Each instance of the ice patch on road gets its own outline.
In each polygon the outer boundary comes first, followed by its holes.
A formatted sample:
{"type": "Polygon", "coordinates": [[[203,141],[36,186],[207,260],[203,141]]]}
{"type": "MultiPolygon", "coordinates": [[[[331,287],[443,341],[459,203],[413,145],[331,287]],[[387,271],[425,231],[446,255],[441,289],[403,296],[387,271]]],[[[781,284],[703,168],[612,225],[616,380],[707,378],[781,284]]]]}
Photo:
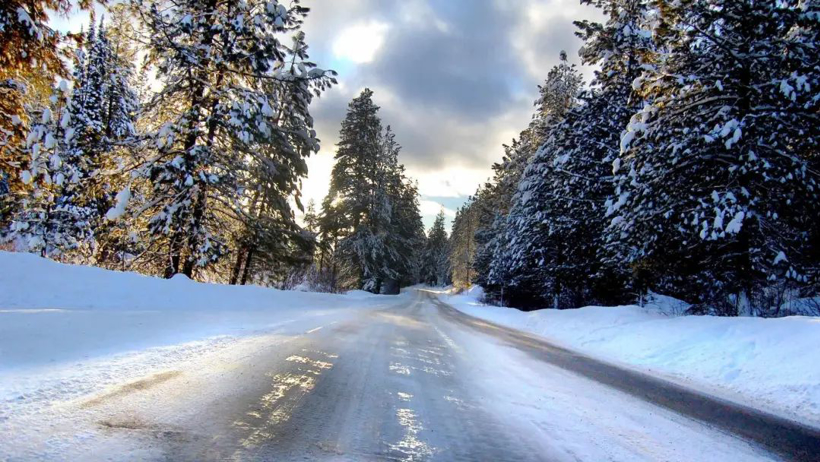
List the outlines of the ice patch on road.
{"type": "MultiPolygon", "coordinates": [[[[285,360],[298,365],[294,371],[272,375],[271,391],[265,394],[258,404],[258,409],[247,412],[246,419],[235,422],[234,426],[250,433],[241,441],[242,446],[251,448],[272,440],[275,436],[275,429],[280,425],[288,421],[302,399],[314,389],[319,377],[326,371],[333,367],[333,363],[300,355],[291,355],[285,360]]],[[[324,354],[322,358],[326,358],[330,355],[324,354]]]]}
{"type": "Polygon", "coordinates": [[[401,408],[396,411],[396,416],[400,425],[405,428],[405,432],[404,436],[399,442],[390,445],[390,449],[401,454],[400,460],[409,461],[425,460],[434,454],[434,449],[429,445],[419,439],[418,434],[423,428],[414,411],[408,408],[401,408]]]}
{"type": "Polygon", "coordinates": [[[410,375],[410,368],[399,363],[395,363],[391,362],[389,369],[392,373],[393,372],[403,375],[410,375]]]}

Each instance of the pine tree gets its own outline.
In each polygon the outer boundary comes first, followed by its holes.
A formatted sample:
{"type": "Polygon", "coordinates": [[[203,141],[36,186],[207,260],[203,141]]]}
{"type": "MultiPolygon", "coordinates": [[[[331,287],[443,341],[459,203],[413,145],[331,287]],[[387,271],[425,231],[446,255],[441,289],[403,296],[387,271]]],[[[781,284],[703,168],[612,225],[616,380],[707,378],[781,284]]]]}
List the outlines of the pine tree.
{"type": "Polygon", "coordinates": [[[476,232],[479,227],[478,213],[474,197],[470,197],[462,207],[458,209],[452,225],[450,241],[450,248],[448,254],[452,282],[455,287],[461,289],[468,288],[473,284],[476,274],[474,267],[476,248],[476,232]]]}
{"type": "Polygon", "coordinates": [[[406,176],[404,166],[398,163],[398,149],[393,149],[394,154],[388,176],[388,194],[390,210],[390,219],[387,238],[387,245],[393,258],[391,265],[396,270],[396,274],[391,278],[387,278],[387,286],[381,291],[387,293],[398,293],[399,286],[411,285],[417,283],[420,279],[422,259],[422,251],[426,239],[422,218],[420,212],[418,186],[406,176]]]}
{"type": "Polygon", "coordinates": [[[608,205],[609,226],[606,232],[615,261],[654,276],[644,283],[692,302],[708,303],[723,314],[751,313],[752,307],[768,309],[767,290],[776,287],[803,288],[817,282],[818,174],[817,166],[818,100],[815,90],[820,82],[820,63],[816,49],[820,9],[813,2],[761,2],[749,0],[696,0],[684,3],[662,2],[657,33],[666,52],[656,67],[649,67],[635,84],[650,103],[633,118],[621,140],[620,156],[613,162],[616,186],[608,205]]]}
{"type": "Polygon", "coordinates": [[[49,11],[59,16],[67,15],[74,5],[87,9],[92,2],[85,0],[74,2],[63,0],[6,0],[0,3],[0,230],[0,238],[4,234],[15,211],[19,209],[19,201],[28,195],[30,188],[22,180],[22,172],[27,169],[30,154],[27,150],[27,135],[36,129],[42,110],[53,93],[51,89],[56,77],[67,78],[69,74],[62,59],[70,48],[60,49],[65,37],[48,27],[49,11]]]}
{"type": "Polygon", "coordinates": [[[303,221],[305,225],[305,229],[310,233],[317,234],[319,230],[319,216],[316,210],[315,201],[312,199],[310,199],[307,206],[304,214],[303,221]]]}
{"type": "Polygon", "coordinates": [[[111,162],[110,156],[113,145],[132,135],[137,102],[132,100],[127,112],[105,111],[111,99],[123,100],[123,95],[130,91],[128,81],[119,79],[116,75],[125,72],[126,65],[117,63],[117,57],[107,40],[104,27],[92,23],[84,41],[84,46],[77,50],[73,76],[73,91],[65,103],[60,102],[60,96],[68,92],[59,90],[53,97],[52,108],[61,113],[60,121],[36,126],[30,137],[32,153],[32,164],[28,173],[35,178],[32,195],[38,199],[27,201],[19,214],[15,226],[16,234],[36,244],[32,251],[61,254],[85,246],[90,249],[95,245],[95,234],[102,231],[106,211],[110,208],[113,198],[102,171],[105,165],[111,162]],[[50,150],[50,158],[47,164],[39,163],[33,150],[50,150]],[[125,133],[105,130],[107,124],[130,127],[125,133]],[[29,234],[33,232],[43,238],[32,240],[29,234]]]}
{"type": "Polygon", "coordinates": [[[445,227],[445,215],[443,209],[437,216],[428,233],[423,255],[422,282],[429,285],[436,286],[443,286],[447,284],[449,280],[449,272],[448,249],[449,245],[447,233],[445,227]]]}
{"type": "Polygon", "coordinates": [[[325,242],[332,236],[334,253],[332,274],[335,288],[338,274],[341,279],[340,287],[355,287],[378,293],[384,291],[395,292],[399,284],[415,281],[418,271],[417,250],[423,236],[423,227],[418,210],[417,190],[406,178],[403,167],[398,162],[399,146],[390,127],[382,129],[377,107],[372,100],[372,91],[366,88],[360,95],[352,100],[341,128],[336,160],[332,173],[330,190],[323,206],[322,235],[325,242]]]}
{"type": "Polygon", "coordinates": [[[379,174],[384,156],[382,150],[384,146],[381,122],[377,114],[379,108],[372,101],[372,91],[366,88],[360,95],[352,100],[341,128],[335,164],[331,176],[330,197],[339,202],[337,209],[341,212],[338,228],[346,231],[340,239],[337,251],[343,263],[342,269],[348,284],[377,291],[378,263],[385,258],[385,250],[377,228],[384,217],[384,205],[384,192],[380,187],[381,176],[379,174]]]}
{"type": "Polygon", "coordinates": [[[605,201],[612,191],[611,163],[617,157],[620,133],[633,113],[640,109],[641,98],[633,94],[632,83],[652,60],[651,34],[644,23],[647,11],[644,1],[636,0],[602,0],[594,2],[609,18],[605,25],[586,21],[578,22],[579,36],[586,41],[580,52],[584,64],[601,66],[591,84],[591,89],[583,93],[579,104],[567,112],[563,121],[552,128],[550,137],[533,160],[521,189],[525,192],[515,218],[515,235],[511,239],[518,248],[516,260],[537,268],[542,289],[541,300],[551,300],[554,307],[571,307],[594,303],[611,303],[619,301],[623,288],[611,269],[602,266],[602,234],[604,226],[605,201]]]}
{"type": "MultiPolygon", "coordinates": [[[[276,113],[276,125],[269,139],[251,151],[254,153],[235,163],[235,171],[244,171],[236,177],[239,190],[244,191],[249,207],[239,206],[230,213],[240,217],[233,271],[235,275],[241,266],[241,277],[232,277],[232,282],[244,284],[249,280],[251,271],[264,277],[282,280],[306,268],[310,263],[316,244],[314,235],[298,226],[289,199],[301,210],[301,178],[308,174],[305,157],[319,148],[308,107],[314,95],[324,84],[308,78],[296,78],[282,82],[269,80],[262,83],[262,89],[279,103],[271,110],[276,113]]],[[[300,32],[293,36],[287,70],[293,75],[300,75],[300,66],[314,66],[309,62],[304,34],[300,32]]]]}
{"type": "Polygon", "coordinates": [[[150,132],[155,153],[141,170],[152,186],[147,209],[153,214],[147,224],[153,250],[160,253],[164,276],[169,277],[181,272],[190,277],[195,269],[215,264],[228,250],[226,215],[243,223],[240,227],[236,265],[246,277],[259,252],[272,256],[293,246],[292,239],[302,235],[286,197],[298,193],[299,179],[307,173],[304,158],[319,147],[307,109],[312,97],[335,82],[332,71],[323,71],[307,60],[307,47],[299,29],[309,10],[292,1],[290,8],[276,1],[217,2],[213,0],[184,0],[171,7],[163,0],[135,0],[135,5],[148,33],[150,58],[155,62],[162,87],[147,109],[162,115],[163,122],[150,132]],[[295,40],[292,47],[283,46],[279,38],[290,35],[295,40]],[[281,230],[286,242],[277,242],[274,230],[281,230]],[[255,187],[245,187],[246,180],[255,187]]]}
{"type": "Polygon", "coordinates": [[[66,211],[58,208],[55,198],[64,178],[62,157],[66,149],[66,140],[71,138],[68,82],[62,81],[54,88],[48,105],[33,113],[31,128],[26,140],[26,150],[30,157],[27,163],[28,168],[21,173],[22,182],[30,186],[30,192],[22,202],[11,225],[11,235],[24,248],[32,252],[37,252],[44,256],[61,249],[74,248],[77,244],[62,226],[71,221],[62,219],[66,211]]]}
{"type": "Polygon", "coordinates": [[[577,96],[582,84],[581,78],[574,66],[568,63],[566,54],[561,52],[560,63],[551,70],[543,86],[539,87],[540,95],[535,103],[538,108],[529,127],[509,147],[505,146],[506,155],[502,163],[494,166],[495,176],[484,195],[490,201],[482,209],[495,210],[495,214],[482,221],[493,224],[488,229],[479,231],[477,237],[479,248],[476,259],[479,272],[477,281],[485,287],[488,298],[516,306],[541,305],[545,276],[541,267],[541,259],[535,256],[535,240],[541,236],[543,221],[538,210],[526,210],[543,202],[543,197],[531,199],[546,178],[542,175],[545,162],[543,145],[573,106],[577,104],[577,96]]]}

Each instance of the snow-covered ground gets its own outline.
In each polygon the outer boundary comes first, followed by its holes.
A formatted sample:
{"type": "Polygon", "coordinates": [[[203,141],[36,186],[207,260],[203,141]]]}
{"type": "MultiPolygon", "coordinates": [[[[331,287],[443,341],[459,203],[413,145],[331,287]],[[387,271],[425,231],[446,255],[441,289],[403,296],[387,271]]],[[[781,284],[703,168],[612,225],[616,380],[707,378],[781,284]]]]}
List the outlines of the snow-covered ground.
{"type": "Polygon", "coordinates": [[[0,252],[0,429],[10,418],[39,413],[57,403],[104,390],[110,386],[164,370],[206,354],[253,344],[250,339],[273,334],[303,332],[316,326],[341,320],[363,309],[383,307],[397,303],[401,297],[378,296],[359,291],[341,295],[283,291],[251,286],[232,286],[196,283],[182,276],[169,280],[82,266],[60,264],[31,254],[0,252]]]}
{"type": "Polygon", "coordinates": [[[681,312],[679,302],[664,296],[643,307],[633,305],[612,307],[591,306],[572,310],[557,310],[547,309],[525,312],[514,309],[484,305],[479,301],[482,295],[479,288],[460,295],[441,294],[443,300],[467,314],[538,335],[558,345],[593,356],[690,385],[710,393],[814,425],[820,425],[820,361],[815,353],[820,352],[820,317],[791,317],[775,319],[675,315],[681,312]]]}
{"type": "MultiPolygon", "coordinates": [[[[199,284],[180,277],[170,281],[88,267],[63,265],[31,255],[0,252],[0,460],[321,460],[351,457],[403,460],[503,459],[532,460],[773,460],[773,454],[695,420],[542,361],[497,338],[451,320],[422,292],[406,291],[400,296],[379,296],[358,292],[340,295],[280,291],[272,289],[199,284]]],[[[634,323],[675,319],[662,314],[632,309],[632,317],[607,311],[562,325],[593,338],[596,325],[602,338],[615,335],[607,329],[622,329],[627,339],[634,323]]],[[[449,299],[462,309],[514,323],[517,311],[476,306],[475,295],[449,299]]],[[[602,356],[627,361],[604,347],[602,356]]]]}

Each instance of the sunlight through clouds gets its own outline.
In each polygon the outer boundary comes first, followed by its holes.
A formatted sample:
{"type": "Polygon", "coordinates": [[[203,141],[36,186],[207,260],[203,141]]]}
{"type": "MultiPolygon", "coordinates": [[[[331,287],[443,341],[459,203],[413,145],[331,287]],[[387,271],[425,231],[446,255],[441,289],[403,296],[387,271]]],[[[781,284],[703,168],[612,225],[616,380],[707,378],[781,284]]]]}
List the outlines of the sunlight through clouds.
{"type": "Polygon", "coordinates": [[[387,32],[389,28],[387,24],[376,21],[370,21],[370,22],[357,24],[344,29],[336,38],[333,45],[333,52],[336,58],[351,60],[356,63],[367,63],[372,61],[383,44],[387,32]]]}

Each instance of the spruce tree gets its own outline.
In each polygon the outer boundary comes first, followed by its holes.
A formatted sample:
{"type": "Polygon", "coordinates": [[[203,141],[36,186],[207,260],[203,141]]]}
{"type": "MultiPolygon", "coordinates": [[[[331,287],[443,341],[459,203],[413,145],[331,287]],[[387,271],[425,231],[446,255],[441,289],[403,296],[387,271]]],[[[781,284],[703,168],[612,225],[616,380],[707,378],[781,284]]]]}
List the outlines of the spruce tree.
{"type": "Polygon", "coordinates": [[[21,171],[21,181],[30,188],[30,192],[22,202],[11,225],[11,236],[22,248],[46,256],[64,249],[76,248],[77,243],[63,226],[72,222],[63,218],[67,210],[57,208],[57,199],[61,181],[65,180],[63,159],[66,149],[66,140],[70,138],[70,90],[67,82],[61,81],[53,90],[49,103],[32,114],[32,119],[37,122],[31,124],[25,147],[29,157],[26,170],[21,171]]]}
{"type": "Polygon", "coordinates": [[[820,77],[820,63],[816,49],[820,9],[813,1],[761,2],[749,0],[696,0],[688,2],[660,2],[660,16],[656,33],[666,51],[657,67],[649,67],[635,85],[650,102],[633,118],[621,140],[620,155],[613,163],[616,187],[608,203],[608,243],[617,263],[644,270],[649,287],[713,307],[721,314],[742,314],[768,310],[770,289],[786,288],[801,289],[817,282],[818,174],[817,166],[818,100],[816,93],[820,77]]]}
{"type": "Polygon", "coordinates": [[[127,73],[127,64],[120,63],[108,40],[103,26],[92,23],[81,48],[77,49],[73,77],[73,91],[70,96],[60,88],[52,98],[50,112],[59,111],[60,121],[37,125],[29,137],[32,154],[31,168],[28,172],[35,180],[32,195],[37,198],[24,204],[15,226],[18,235],[35,231],[47,238],[31,241],[40,244],[30,250],[46,253],[62,253],[84,247],[87,254],[97,243],[96,237],[103,232],[105,215],[112,204],[114,195],[102,170],[114,162],[111,158],[113,146],[133,136],[133,125],[137,104],[130,89],[129,81],[121,76],[127,73]],[[43,165],[35,151],[50,151],[49,162],[43,165]],[[107,109],[114,107],[110,100],[117,100],[120,109],[127,100],[128,107],[115,112],[107,109]],[[28,221],[41,221],[42,216],[48,217],[37,226],[25,226],[28,221]],[[107,125],[125,127],[125,130],[107,131],[107,125]],[[61,102],[61,94],[67,101],[61,102]]]}
{"type": "Polygon", "coordinates": [[[21,206],[20,201],[26,198],[31,191],[31,183],[26,184],[23,180],[23,172],[29,170],[30,155],[28,135],[39,128],[43,108],[49,105],[48,100],[53,95],[52,88],[56,80],[70,77],[63,58],[70,58],[72,47],[66,36],[50,28],[48,24],[51,16],[67,16],[76,5],[83,9],[90,8],[91,2],[87,0],[73,2],[69,0],[6,0],[0,3],[0,238],[4,237],[13,218],[21,206]]]}
{"type": "Polygon", "coordinates": [[[451,229],[450,244],[448,255],[452,284],[459,289],[469,288],[474,282],[476,272],[474,266],[476,251],[476,232],[479,227],[479,223],[475,198],[471,196],[465,204],[457,210],[451,229]]]}
{"type": "Polygon", "coordinates": [[[513,236],[513,240],[519,248],[517,259],[537,268],[543,286],[542,299],[551,300],[554,307],[571,307],[594,303],[612,303],[620,301],[624,288],[612,269],[602,265],[602,235],[605,224],[605,201],[613,189],[611,165],[618,153],[620,134],[634,112],[641,108],[642,99],[632,91],[632,83],[653,59],[651,34],[645,22],[647,10],[645,2],[638,0],[601,0],[594,3],[609,17],[605,25],[587,21],[578,22],[579,35],[585,42],[580,54],[584,64],[600,66],[588,90],[581,95],[580,104],[568,111],[563,121],[552,128],[550,138],[539,150],[521,187],[528,194],[516,214],[516,232],[526,237],[513,236]]]}
{"type": "Polygon", "coordinates": [[[517,306],[542,306],[547,277],[543,270],[543,262],[537,247],[538,239],[543,239],[544,215],[536,208],[546,199],[542,196],[546,191],[542,185],[547,179],[544,175],[544,166],[549,162],[544,156],[544,143],[548,143],[557,126],[577,103],[582,81],[574,65],[568,63],[566,54],[561,52],[560,63],[551,70],[543,86],[539,87],[540,95],[536,102],[537,110],[530,125],[511,146],[505,147],[507,154],[502,164],[495,167],[495,179],[488,189],[492,198],[490,208],[500,211],[486,221],[493,224],[489,231],[479,232],[478,238],[480,245],[478,258],[479,281],[486,289],[489,298],[517,306]]]}

